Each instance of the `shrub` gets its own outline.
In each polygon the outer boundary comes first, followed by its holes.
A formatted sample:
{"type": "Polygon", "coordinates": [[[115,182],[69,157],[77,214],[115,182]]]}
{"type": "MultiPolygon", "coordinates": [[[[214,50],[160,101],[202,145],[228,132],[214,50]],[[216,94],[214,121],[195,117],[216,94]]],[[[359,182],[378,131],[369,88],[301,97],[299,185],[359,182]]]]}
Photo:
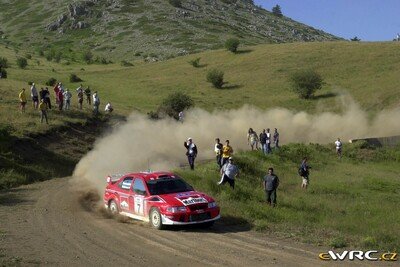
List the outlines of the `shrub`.
{"type": "Polygon", "coordinates": [[[7,58],[4,57],[0,57],[0,68],[3,69],[8,68],[8,62],[7,58]]]}
{"type": "Polygon", "coordinates": [[[0,77],[3,79],[7,78],[7,71],[4,69],[0,67],[0,77]]]}
{"type": "Polygon", "coordinates": [[[280,17],[284,16],[283,15],[281,9],[282,8],[278,5],[277,5],[272,8],[272,12],[275,16],[280,17]]]}
{"type": "Polygon", "coordinates": [[[45,84],[48,86],[54,86],[56,84],[57,80],[55,78],[51,78],[47,80],[45,84]]]}
{"type": "Polygon", "coordinates": [[[72,73],[72,75],[71,73],[69,79],[71,83],[80,82],[84,81],[83,80],[77,76],[78,75],[72,73]]]}
{"type": "Polygon", "coordinates": [[[192,98],[186,94],[180,92],[176,92],[171,94],[165,99],[163,101],[159,108],[159,113],[163,113],[167,115],[176,119],[178,119],[178,116],[179,112],[194,106],[194,102],[192,98]]]}
{"type": "Polygon", "coordinates": [[[40,56],[44,56],[44,50],[43,49],[39,49],[38,52],[39,57],[40,56]]]}
{"type": "Polygon", "coordinates": [[[33,83],[32,81],[28,81],[28,85],[30,86],[34,84],[33,83]]]}
{"type": "Polygon", "coordinates": [[[85,51],[83,54],[83,60],[88,64],[92,63],[93,59],[93,55],[91,51],[85,51]]]}
{"type": "Polygon", "coordinates": [[[134,66],[133,65],[133,64],[125,60],[123,60],[120,62],[121,66],[126,67],[134,66]]]}
{"type": "Polygon", "coordinates": [[[62,54],[59,50],[57,53],[56,51],[53,58],[55,62],[59,63],[60,62],[62,57],[62,54]]]}
{"type": "Polygon", "coordinates": [[[28,64],[27,59],[22,57],[18,57],[20,58],[17,58],[17,66],[22,69],[25,69],[28,64]]]}
{"type": "Polygon", "coordinates": [[[233,52],[231,53],[236,53],[239,45],[240,43],[239,39],[235,38],[231,38],[227,40],[226,40],[225,44],[225,48],[229,51],[233,52]]]}
{"type": "Polygon", "coordinates": [[[168,0],[171,5],[177,8],[181,8],[182,7],[182,3],[181,0],[168,0]]]}
{"type": "Polygon", "coordinates": [[[32,55],[28,53],[26,55],[25,53],[25,58],[30,59],[32,59],[32,55]]]}
{"type": "Polygon", "coordinates": [[[292,87],[293,91],[298,94],[300,98],[307,99],[313,96],[316,91],[322,88],[323,80],[321,76],[316,72],[312,70],[303,70],[293,74],[291,77],[292,87]]]}
{"type": "Polygon", "coordinates": [[[225,73],[217,69],[211,69],[207,74],[207,81],[211,83],[216,88],[222,88],[222,87],[224,83],[223,78],[224,74],[225,73]]]}
{"type": "Polygon", "coordinates": [[[194,67],[196,68],[200,67],[200,59],[202,58],[195,58],[197,59],[190,60],[189,63],[190,64],[194,67]]]}

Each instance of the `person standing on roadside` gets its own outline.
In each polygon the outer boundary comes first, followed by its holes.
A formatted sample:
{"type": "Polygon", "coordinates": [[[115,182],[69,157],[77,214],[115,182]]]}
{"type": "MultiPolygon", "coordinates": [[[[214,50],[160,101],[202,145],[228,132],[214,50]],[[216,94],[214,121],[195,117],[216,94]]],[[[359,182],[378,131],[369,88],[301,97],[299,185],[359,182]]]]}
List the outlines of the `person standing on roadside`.
{"type": "Polygon", "coordinates": [[[78,105],[79,109],[82,109],[83,99],[84,94],[83,91],[82,84],[79,88],[78,86],[77,93],[78,105]]]}
{"type": "Polygon", "coordinates": [[[336,151],[338,158],[341,158],[342,156],[342,143],[340,139],[341,138],[337,138],[337,141],[335,141],[336,151]]]}
{"type": "Polygon", "coordinates": [[[64,103],[64,95],[62,90],[59,90],[58,92],[59,106],[59,110],[62,111],[64,103]]]}
{"type": "Polygon", "coordinates": [[[248,144],[249,146],[250,144],[251,149],[254,150],[254,146],[257,150],[258,148],[258,137],[256,132],[251,128],[249,128],[247,136],[248,144]]]}
{"type": "Polygon", "coordinates": [[[99,114],[99,111],[100,99],[96,90],[93,95],[93,101],[94,109],[93,111],[95,115],[99,114]]]}
{"type": "Polygon", "coordinates": [[[84,91],[84,92],[86,96],[86,103],[89,105],[91,105],[91,91],[88,85],[87,87],[84,91]]]}
{"type": "Polygon", "coordinates": [[[70,108],[70,106],[72,95],[69,90],[70,89],[66,89],[63,95],[64,95],[65,103],[65,110],[69,110],[70,108]]]}
{"type": "Polygon", "coordinates": [[[267,128],[266,133],[267,138],[266,139],[266,148],[267,154],[271,153],[271,135],[270,130],[271,129],[267,128]]]}
{"type": "Polygon", "coordinates": [[[274,173],[274,171],[272,167],[270,167],[266,176],[264,176],[263,181],[263,185],[266,196],[266,200],[267,204],[273,207],[275,207],[277,202],[277,196],[276,192],[279,185],[279,178],[274,173]]]}
{"type": "Polygon", "coordinates": [[[195,159],[197,156],[198,150],[197,152],[197,147],[193,142],[192,138],[189,137],[185,143],[184,141],[184,145],[187,150],[186,155],[188,159],[188,162],[190,166],[191,170],[194,170],[194,163],[195,159]]]}
{"type": "Polygon", "coordinates": [[[51,109],[51,106],[50,93],[47,86],[46,88],[45,86],[44,94],[44,98],[45,102],[47,105],[48,109],[51,109]]]}
{"type": "Polygon", "coordinates": [[[259,139],[261,146],[262,151],[264,154],[265,156],[267,153],[267,143],[266,145],[267,140],[267,136],[264,128],[262,131],[262,133],[260,133],[259,139]]]}
{"type": "Polygon", "coordinates": [[[31,96],[34,110],[35,109],[39,108],[38,107],[39,101],[39,97],[38,92],[35,86],[35,83],[32,83],[32,85],[30,89],[31,91],[31,96]]]}
{"type": "Polygon", "coordinates": [[[277,128],[274,129],[273,140],[275,149],[278,149],[279,147],[279,134],[277,128]]]}
{"type": "Polygon", "coordinates": [[[221,164],[222,166],[226,164],[228,160],[233,154],[233,149],[230,145],[230,141],[228,140],[226,140],[224,147],[223,145],[222,154],[222,162],[221,164]]]}
{"type": "Polygon", "coordinates": [[[24,113],[25,113],[25,108],[27,101],[25,92],[25,88],[23,88],[19,94],[20,106],[21,112],[24,113]]]}
{"type": "Polygon", "coordinates": [[[48,124],[47,109],[47,105],[44,101],[44,99],[42,99],[39,105],[39,109],[41,114],[41,123],[43,123],[43,119],[45,118],[46,122],[46,124],[48,124]]]}
{"type": "Polygon", "coordinates": [[[216,154],[216,161],[220,171],[221,168],[222,166],[222,153],[223,145],[224,144],[220,143],[220,139],[218,138],[216,138],[215,141],[215,146],[214,150],[216,154]]]}
{"type": "Polygon", "coordinates": [[[59,97],[58,93],[60,89],[59,85],[60,85],[59,81],[58,84],[57,82],[53,89],[55,94],[55,101],[56,105],[59,105],[59,100],[58,95],[59,97]]]}
{"type": "Polygon", "coordinates": [[[308,164],[307,159],[308,161],[307,157],[304,157],[300,167],[299,170],[299,174],[302,178],[302,183],[301,187],[306,190],[309,184],[309,169],[311,168],[308,164]]]}
{"type": "Polygon", "coordinates": [[[227,162],[223,165],[220,171],[221,177],[221,179],[218,185],[222,185],[228,182],[230,186],[234,189],[235,182],[235,178],[239,176],[239,170],[237,166],[235,164],[234,166],[233,158],[231,157],[229,157],[227,162]]]}
{"type": "Polygon", "coordinates": [[[184,112],[182,111],[180,111],[178,115],[178,121],[182,123],[184,122],[184,112]]]}

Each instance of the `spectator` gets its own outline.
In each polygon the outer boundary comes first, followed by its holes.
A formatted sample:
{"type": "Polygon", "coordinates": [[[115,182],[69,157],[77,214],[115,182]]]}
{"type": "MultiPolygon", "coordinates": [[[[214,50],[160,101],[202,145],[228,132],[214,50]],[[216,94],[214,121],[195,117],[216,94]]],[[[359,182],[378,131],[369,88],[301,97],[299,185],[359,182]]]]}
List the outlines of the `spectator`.
{"type": "Polygon", "coordinates": [[[221,165],[223,166],[228,161],[229,157],[231,157],[233,153],[233,148],[228,144],[230,143],[229,140],[226,140],[226,144],[223,146],[222,153],[222,161],[221,165]]]}
{"type": "Polygon", "coordinates": [[[267,128],[266,133],[267,138],[266,139],[266,152],[267,154],[271,153],[271,135],[270,130],[271,129],[267,128]]]}
{"type": "Polygon", "coordinates": [[[96,116],[99,112],[100,99],[96,90],[93,95],[93,101],[94,109],[94,113],[96,116]]]}
{"type": "Polygon", "coordinates": [[[43,87],[41,87],[41,90],[39,92],[40,102],[42,99],[45,100],[45,95],[46,93],[43,87]]]}
{"type": "Polygon", "coordinates": [[[268,170],[268,174],[264,177],[263,185],[266,196],[266,201],[270,206],[275,207],[277,202],[277,200],[276,202],[277,196],[276,191],[279,185],[279,178],[274,174],[273,169],[271,166],[268,170]]]}
{"type": "Polygon", "coordinates": [[[79,109],[82,109],[83,100],[84,92],[83,94],[82,84],[79,88],[78,86],[77,93],[77,97],[78,101],[79,109]]]}
{"type": "Polygon", "coordinates": [[[48,109],[51,109],[51,106],[50,93],[47,86],[46,88],[45,86],[44,94],[43,92],[44,96],[44,100],[47,105],[48,109]]]}
{"type": "Polygon", "coordinates": [[[178,115],[178,119],[182,124],[184,120],[184,115],[183,111],[180,111],[178,115]]]}
{"type": "Polygon", "coordinates": [[[340,139],[341,138],[337,138],[337,141],[335,141],[336,151],[338,158],[341,158],[342,154],[342,143],[340,139]]]}
{"type": "Polygon", "coordinates": [[[107,112],[111,114],[114,109],[113,108],[110,102],[108,102],[105,107],[105,112],[107,112]]]}
{"type": "Polygon", "coordinates": [[[275,149],[278,149],[279,147],[279,134],[277,128],[274,129],[273,140],[275,149]]]}
{"type": "Polygon", "coordinates": [[[185,141],[184,144],[184,145],[187,150],[186,155],[188,159],[188,160],[191,170],[194,170],[194,163],[195,159],[197,156],[198,151],[197,150],[197,146],[193,143],[192,138],[188,138],[186,143],[185,141]]]}
{"type": "Polygon", "coordinates": [[[47,111],[47,105],[44,100],[43,98],[40,102],[39,107],[39,108],[41,115],[41,123],[43,123],[43,119],[45,118],[46,122],[46,124],[48,124],[47,111]]]}
{"type": "Polygon", "coordinates": [[[262,133],[260,133],[259,140],[260,140],[261,148],[264,154],[267,154],[267,146],[266,141],[267,143],[267,135],[265,131],[265,128],[264,130],[263,128],[262,133]]]}
{"type": "Polygon", "coordinates": [[[91,105],[91,91],[88,85],[87,87],[84,91],[84,92],[86,96],[86,100],[87,104],[91,105]]]}
{"type": "Polygon", "coordinates": [[[220,143],[220,139],[218,138],[216,138],[215,141],[215,146],[214,150],[216,154],[216,161],[220,171],[221,168],[222,166],[222,153],[223,145],[224,144],[220,143]]]}
{"type": "Polygon", "coordinates": [[[70,104],[72,96],[72,95],[68,89],[66,89],[63,95],[64,96],[65,104],[65,110],[69,110],[70,108],[70,104]]]}
{"type": "Polygon", "coordinates": [[[59,106],[59,110],[62,111],[64,102],[64,98],[63,91],[61,90],[58,91],[59,106]]]}
{"type": "Polygon", "coordinates": [[[257,150],[258,148],[258,137],[256,132],[251,128],[249,128],[247,136],[248,144],[249,145],[250,145],[252,150],[254,150],[254,146],[255,146],[257,150]]]}
{"type": "Polygon", "coordinates": [[[307,189],[307,188],[309,184],[309,169],[312,168],[308,165],[307,158],[308,157],[304,157],[300,167],[299,170],[299,174],[302,178],[302,183],[301,187],[305,189],[307,189]]]}
{"type": "Polygon", "coordinates": [[[222,185],[228,182],[230,186],[234,189],[235,182],[235,178],[239,176],[239,170],[237,166],[235,164],[234,166],[233,158],[231,157],[229,157],[227,161],[222,167],[220,171],[221,175],[221,179],[218,185],[222,185]]]}
{"type": "Polygon", "coordinates": [[[56,83],[56,84],[53,89],[55,93],[55,101],[56,105],[59,105],[59,97],[58,99],[59,94],[58,93],[60,89],[59,84],[61,83],[56,83]]]}
{"type": "Polygon", "coordinates": [[[33,104],[34,109],[37,109],[38,107],[39,101],[39,97],[38,92],[35,86],[35,83],[32,83],[32,85],[30,89],[31,91],[31,96],[33,104]]]}
{"type": "Polygon", "coordinates": [[[21,112],[23,113],[25,112],[25,108],[27,101],[25,92],[25,88],[23,88],[19,94],[20,106],[21,112]]]}

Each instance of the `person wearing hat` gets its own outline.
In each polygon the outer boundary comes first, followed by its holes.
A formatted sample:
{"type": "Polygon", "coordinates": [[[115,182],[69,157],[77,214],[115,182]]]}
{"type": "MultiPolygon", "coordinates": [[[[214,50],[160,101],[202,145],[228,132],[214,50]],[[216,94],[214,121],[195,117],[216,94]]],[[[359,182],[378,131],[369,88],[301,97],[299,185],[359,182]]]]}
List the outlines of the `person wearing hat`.
{"type": "Polygon", "coordinates": [[[227,161],[222,167],[220,171],[221,175],[221,179],[218,185],[222,185],[228,182],[230,186],[234,189],[235,181],[235,177],[238,177],[239,175],[239,170],[237,166],[235,165],[232,157],[229,157],[227,161]]]}
{"type": "Polygon", "coordinates": [[[197,147],[193,142],[192,138],[189,137],[185,143],[184,141],[184,145],[187,150],[186,155],[188,158],[188,160],[191,170],[194,170],[194,162],[198,152],[197,149],[197,147]]]}

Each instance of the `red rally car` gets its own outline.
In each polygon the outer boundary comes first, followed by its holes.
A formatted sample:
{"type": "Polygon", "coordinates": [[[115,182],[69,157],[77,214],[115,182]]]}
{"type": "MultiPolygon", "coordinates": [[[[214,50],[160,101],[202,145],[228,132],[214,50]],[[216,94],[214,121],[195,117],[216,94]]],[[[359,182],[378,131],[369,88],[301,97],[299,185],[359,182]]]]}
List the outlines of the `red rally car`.
{"type": "Polygon", "coordinates": [[[119,214],[143,221],[149,221],[152,226],[157,229],[162,229],[166,225],[176,225],[199,224],[206,226],[211,226],[214,222],[220,218],[220,210],[213,198],[203,193],[195,191],[194,188],[178,176],[169,172],[139,172],[120,175],[120,178],[114,180],[112,175],[107,177],[108,184],[105,189],[104,198],[105,207],[115,214],[119,214]]]}

